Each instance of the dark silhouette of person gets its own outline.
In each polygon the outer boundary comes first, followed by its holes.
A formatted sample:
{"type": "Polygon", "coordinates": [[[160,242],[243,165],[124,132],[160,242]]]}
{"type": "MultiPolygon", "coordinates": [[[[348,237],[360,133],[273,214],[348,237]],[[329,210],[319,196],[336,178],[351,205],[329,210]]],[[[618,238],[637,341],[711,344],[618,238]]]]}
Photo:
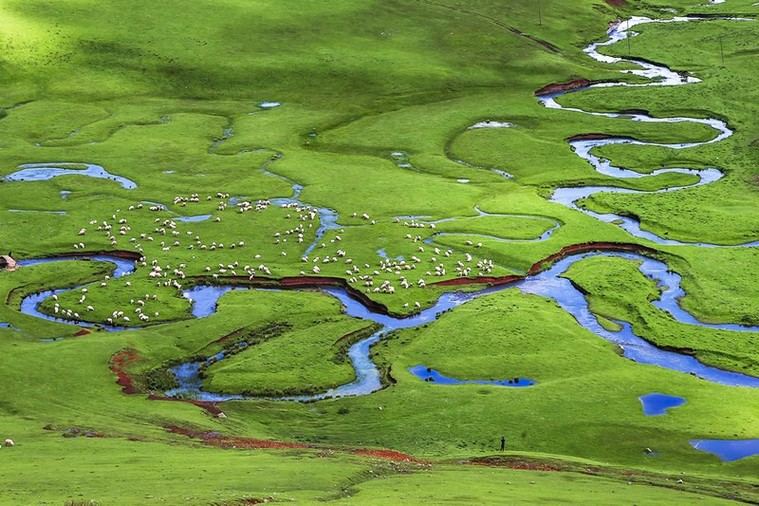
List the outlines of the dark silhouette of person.
{"type": "Polygon", "coordinates": [[[506,444],[506,440],[505,436],[502,436],[500,440],[500,450],[504,452],[506,444]]]}

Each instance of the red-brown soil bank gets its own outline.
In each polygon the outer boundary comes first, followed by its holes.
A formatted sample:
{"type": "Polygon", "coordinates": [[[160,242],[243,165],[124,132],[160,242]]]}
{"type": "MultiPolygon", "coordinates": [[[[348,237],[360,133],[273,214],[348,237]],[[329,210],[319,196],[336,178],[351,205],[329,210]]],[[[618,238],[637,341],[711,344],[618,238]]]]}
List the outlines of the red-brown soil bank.
{"type": "Polygon", "coordinates": [[[122,387],[122,392],[126,394],[136,394],[138,391],[131,376],[128,373],[127,368],[136,362],[139,358],[138,352],[134,349],[126,348],[113,355],[110,361],[110,370],[116,375],[117,379],[116,383],[122,387]]]}
{"type": "Polygon", "coordinates": [[[515,275],[510,275],[499,277],[465,277],[446,280],[432,283],[436,286],[453,286],[471,284],[480,284],[499,285],[515,283],[544,270],[554,263],[572,255],[596,251],[631,252],[647,255],[652,255],[658,252],[655,249],[632,243],[595,242],[564,246],[557,252],[542,259],[532,265],[525,276],[515,275]]]}
{"type": "Polygon", "coordinates": [[[590,86],[593,82],[587,79],[581,78],[559,83],[552,83],[544,86],[534,92],[534,96],[541,96],[570,91],[590,86]]]}
{"type": "Polygon", "coordinates": [[[271,440],[234,436],[223,435],[217,432],[207,431],[200,431],[174,425],[166,427],[169,432],[186,436],[195,439],[201,439],[206,445],[229,449],[316,449],[338,451],[346,451],[359,456],[374,458],[396,462],[404,462],[420,464],[425,463],[408,454],[399,451],[388,449],[346,448],[332,448],[300,442],[271,440]]]}

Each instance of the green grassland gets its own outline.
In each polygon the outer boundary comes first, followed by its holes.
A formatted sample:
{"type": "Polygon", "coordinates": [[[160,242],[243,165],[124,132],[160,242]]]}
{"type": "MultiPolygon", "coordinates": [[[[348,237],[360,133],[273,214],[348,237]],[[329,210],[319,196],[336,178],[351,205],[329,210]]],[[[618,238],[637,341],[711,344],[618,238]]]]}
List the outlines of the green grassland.
{"type": "Polygon", "coordinates": [[[753,375],[757,374],[757,364],[753,353],[759,337],[756,333],[747,332],[736,335],[732,332],[707,329],[677,322],[665,312],[646,303],[659,298],[660,292],[655,282],[645,277],[637,268],[636,263],[618,258],[592,258],[574,265],[566,272],[566,276],[588,294],[592,310],[608,319],[630,322],[638,335],[645,335],[647,339],[659,345],[679,349],[690,349],[702,361],[726,369],[743,371],[753,375]]]}
{"type": "Polygon", "coordinates": [[[287,393],[319,392],[354,380],[354,371],[345,356],[346,344],[356,340],[355,336],[364,336],[373,329],[372,325],[341,315],[339,303],[333,299],[316,294],[261,292],[245,298],[241,303],[259,317],[250,324],[271,321],[277,313],[288,321],[296,321],[303,324],[294,326],[285,333],[262,342],[251,349],[222,362],[216,363],[207,370],[208,378],[205,385],[208,390],[223,392],[245,392],[251,394],[281,395],[287,393]],[[252,305],[262,309],[253,310],[252,305]],[[288,364],[281,363],[284,358],[288,364]]]}
{"type": "MultiPolygon", "coordinates": [[[[634,44],[634,54],[643,54],[653,61],[665,61],[674,68],[693,70],[704,82],[692,87],[661,88],[646,90],[644,99],[641,90],[628,89],[616,95],[602,90],[568,96],[566,102],[576,106],[589,105],[594,110],[625,110],[625,104],[645,104],[645,109],[659,116],[687,114],[703,116],[704,110],[686,104],[708,104],[708,112],[727,119],[736,134],[720,144],[672,153],[664,149],[643,149],[632,155],[630,147],[618,146],[607,149],[603,156],[621,155],[619,161],[644,170],[657,166],[677,166],[687,159],[690,166],[715,166],[727,169],[727,177],[713,185],[653,197],[648,195],[632,198],[622,195],[600,194],[591,199],[592,208],[599,210],[622,209],[640,218],[645,228],[689,241],[713,240],[727,244],[749,242],[759,229],[755,211],[759,190],[756,185],[757,167],[756,151],[753,144],[757,137],[755,116],[740,104],[752,101],[756,88],[752,60],[753,50],[749,46],[757,31],[756,24],[749,22],[737,27],[737,22],[717,21],[707,23],[677,24],[666,30],[666,37],[674,42],[665,46],[655,41],[664,34],[662,26],[642,26],[634,44]],[[724,42],[725,64],[721,63],[720,40],[724,42]],[[709,202],[720,203],[710,207],[709,202]],[[666,221],[666,227],[659,225],[666,221]]],[[[608,49],[610,54],[627,54],[626,44],[619,44],[608,49]]]]}
{"type": "MultiPolygon", "coordinates": [[[[282,402],[264,397],[323,391],[354,379],[346,348],[376,329],[367,322],[344,315],[337,300],[316,291],[236,290],[221,297],[217,314],[195,320],[182,290],[232,275],[339,277],[398,315],[432,304],[444,291],[431,283],[455,277],[457,266],[493,261],[488,276],[524,274],[534,263],[568,245],[594,241],[651,243],[546,199],[556,187],[602,185],[649,191],[697,182],[693,175],[667,174],[634,180],[600,175],[570,150],[566,139],[579,134],[603,133],[662,143],[706,141],[716,132],[705,125],[641,123],[544,108],[533,92],[552,81],[620,79],[624,65],[600,65],[581,51],[617,18],[694,13],[758,15],[750,0],[711,5],[695,0],[562,1],[510,0],[408,0],[124,2],[1,0],[0,10],[0,177],[27,163],[93,163],[138,185],[128,190],[111,181],[71,175],[38,182],[0,180],[0,252],[28,258],[83,251],[127,250],[145,256],[133,275],[113,280],[110,263],[63,261],[0,273],[0,345],[0,440],[11,436],[17,447],[0,449],[0,504],[243,504],[254,499],[296,503],[433,504],[715,504],[759,500],[756,456],[727,464],[688,445],[692,438],[759,438],[759,391],[712,384],[681,373],[631,362],[549,300],[510,289],[465,304],[424,326],[391,333],[372,350],[387,387],[371,395],[308,403],[282,402]],[[252,345],[204,371],[204,388],[264,398],[222,403],[223,419],[192,404],[148,399],[171,384],[168,366],[228,349],[243,339],[252,345]],[[98,324],[124,309],[130,331],[77,334],[78,328],[19,313],[21,298],[39,290],[77,286],[59,297],[59,304],[98,324]],[[338,226],[316,240],[320,221],[306,210],[276,206],[240,213],[231,196],[246,201],[292,197],[294,184],[302,186],[299,201],[338,212],[338,226]],[[443,386],[420,381],[407,370],[421,364],[462,379],[532,378],[537,385],[527,389],[480,385],[443,386]],[[168,431],[169,427],[291,443],[306,448],[224,448],[168,431]],[[684,396],[688,403],[661,417],[643,417],[638,397],[652,391],[684,396]],[[126,367],[140,392],[124,394],[109,365],[126,348],[135,354],[126,367]],[[355,451],[364,447],[408,452],[421,462],[396,462],[355,451]],[[402,276],[412,285],[391,295],[372,289],[402,276]],[[509,121],[513,128],[468,128],[483,120],[509,121]],[[141,298],[151,319],[144,326],[134,315],[141,298]],[[373,288],[356,279],[354,266],[373,277],[373,288]],[[508,438],[507,452],[494,460],[501,434],[508,438]],[[401,257],[415,268],[383,268],[401,257]],[[206,221],[181,222],[180,217],[210,215],[206,221]],[[157,264],[167,276],[148,275],[157,264]]],[[[656,116],[720,117],[736,131],[728,140],[685,150],[625,145],[606,146],[596,154],[643,173],[663,167],[721,167],[728,175],[717,183],[666,194],[596,194],[582,203],[593,210],[638,216],[644,229],[676,239],[732,245],[759,239],[756,99],[757,23],[714,21],[640,26],[629,53],[694,73],[703,82],[681,87],[602,88],[564,95],[561,104],[593,111],[644,109],[656,116]]],[[[681,325],[649,304],[659,291],[629,260],[592,257],[573,266],[566,276],[588,293],[592,310],[609,325],[623,319],[653,343],[692,350],[705,363],[758,375],[756,336],[681,325]]],[[[759,324],[758,249],[683,247],[662,247],[664,261],[683,276],[683,306],[703,321],[759,324]]],[[[607,54],[628,55],[628,44],[605,47],[607,54]]]]}

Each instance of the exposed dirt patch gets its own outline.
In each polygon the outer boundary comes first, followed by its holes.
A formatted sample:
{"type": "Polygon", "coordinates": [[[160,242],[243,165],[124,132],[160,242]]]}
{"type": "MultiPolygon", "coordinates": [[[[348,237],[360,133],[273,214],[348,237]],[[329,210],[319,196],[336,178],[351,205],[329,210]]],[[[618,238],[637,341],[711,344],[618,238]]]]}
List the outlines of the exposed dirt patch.
{"type": "Polygon", "coordinates": [[[629,108],[625,109],[621,109],[618,114],[627,115],[651,115],[649,111],[645,109],[633,108],[629,108]]]}
{"type": "Polygon", "coordinates": [[[417,459],[412,456],[399,451],[382,449],[357,449],[352,451],[353,454],[366,457],[374,458],[396,462],[424,463],[424,461],[417,459]]]}
{"type": "Polygon", "coordinates": [[[304,443],[269,440],[231,436],[225,436],[220,433],[211,431],[199,431],[189,428],[172,425],[167,427],[168,431],[175,434],[180,434],[195,439],[200,439],[206,444],[222,448],[249,449],[278,449],[313,448],[313,446],[304,443]]]}
{"type": "Polygon", "coordinates": [[[607,4],[613,7],[624,7],[628,4],[626,0],[605,0],[607,4]]]}
{"type": "Polygon", "coordinates": [[[569,142],[578,141],[593,140],[608,139],[616,137],[611,135],[602,133],[586,133],[574,135],[566,139],[569,142]]]}
{"type": "MultiPolygon", "coordinates": [[[[133,378],[129,373],[127,369],[139,360],[139,355],[136,349],[126,348],[113,355],[110,361],[110,369],[117,377],[116,383],[122,387],[122,392],[129,395],[141,393],[133,378]]],[[[223,416],[223,412],[216,403],[190,399],[181,399],[169,398],[161,395],[149,394],[148,399],[153,400],[157,400],[181,402],[187,402],[203,409],[213,416],[218,417],[223,416]]]]}
{"type": "Polygon", "coordinates": [[[547,267],[558,261],[571,255],[595,251],[633,252],[646,255],[652,255],[659,252],[655,249],[632,243],[591,242],[565,246],[556,253],[548,256],[542,260],[535,263],[528,271],[528,275],[533,275],[539,273],[547,267]]]}
{"type": "Polygon", "coordinates": [[[549,95],[578,89],[587,87],[591,85],[593,81],[583,78],[576,79],[560,83],[552,83],[544,86],[534,92],[535,96],[549,95]]]}
{"type": "Polygon", "coordinates": [[[142,254],[137,252],[125,250],[97,250],[93,251],[83,251],[65,252],[47,256],[44,258],[65,258],[78,257],[105,256],[109,256],[119,258],[136,262],[142,260],[143,258],[142,254]]]}
{"type": "Polygon", "coordinates": [[[249,438],[241,437],[222,436],[207,437],[204,441],[210,445],[222,448],[245,449],[301,449],[312,448],[308,444],[293,442],[249,438]]]}
{"type": "Polygon", "coordinates": [[[513,275],[497,277],[481,276],[483,277],[467,277],[455,278],[433,283],[438,286],[455,286],[476,283],[481,283],[493,285],[493,286],[514,283],[523,280],[525,276],[513,275]]]}
{"type": "Polygon", "coordinates": [[[211,415],[217,417],[222,417],[224,414],[222,409],[217,405],[219,404],[213,402],[190,399],[186,399],[166,397],[162,395],[150,394],[148,397],[149,400],[183,402],[194,405],[203,409],[211,415]]]}
{"type": "Polygon", "coordinates": [[[518,457],[482,457],[472,459],[467,463],[478,465],[494,467],[503,467],[511,469],[520,470],[555,472],[567,470],[560,465],[554,463],[525,459],[518,457]]]}
{"type": "Polygon", "coordinates": [[[325,455],[329,455],[335,452],[346,452],[354,455],[398,463],[427,464],[427,463],[408,454],[399,451],[388,449],[348,448],[332,448],[302,442],[271,440],[224,435],[218,432],[210,431],[201,431],[190,428],[173,425],[165,427],[170,433],[183,435],[193,439],[201,440],[205,444],[219,448],[232,449],[308,449],[319,450],[325,455]]]}
{"type": "Polygon", "coordinates": [[[9,255],[0,255],[0,269],[4,269],[9,271],[13,271],[17,268],[17,264],[15,260],[9,255]]]}
{"type": "Polygon", "coordinates": [[[214,278],[210,276],[197,276],[188,278],[190,285],[198,285],[202,284],[244,286],[263,288],[296,289],[302,289],[328,287],[339,287],[345,289],[350,297],[360,302],[371,310],[386,315],[391,314],[385,305],[373,300],[361,291],[350,286],[346,280],[342,278],[318,276],[297,276],[278,278],[234,276],[214,278]]]}
{"type": "Polygon", "coordinates": [[[110,364],[111,371],[116,375],[117,379],[116,383],[122,387],[122,392],[126,394],[134,394],[139,393],[132,378],[127,371],[127,368],[139,360],[138,352],[134,349],[130,348],[126,348],[118,352],[111,357],[110,364]]]}

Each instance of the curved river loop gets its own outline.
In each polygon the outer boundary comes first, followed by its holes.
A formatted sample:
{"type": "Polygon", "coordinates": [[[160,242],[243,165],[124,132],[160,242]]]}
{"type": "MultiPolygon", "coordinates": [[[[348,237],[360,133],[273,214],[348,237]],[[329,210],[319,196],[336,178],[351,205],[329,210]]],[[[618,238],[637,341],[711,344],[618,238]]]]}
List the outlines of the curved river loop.
{"type": "MultiPolygon", "coordinates": [[[[653,304],[683,324],[740,332],[759,332],[759,328],[734,324],[704,324],[679,306],[679,298],[684,295],[679,275],[670,271],[665,263],[636,252],[608,251],[585,251],[566,255],[546,270],[472,292],[446,292],[431,306],[409,317],[395,317],[370,307],[343,286],[314,287],[343,303],[346,315],[381,325],[380,330],[351,346],[347,354],[355,370],[354,381],[317,394],[280,397],[275,400],[304,402],[369,394],[383,388],[380,372],[370,356],[371,347],[390,332],[425,325],[437,319],[443,312],[475,299],[509,288],[551,299],[572,315],[582,327],[610,342],[617,344],[628,359],[694,375],[704,380],[729,386],[759,388],[759,378],[708,366],[689,355],[661,349],[635,334],[629,323],[619,322],[622,328],[617,332],[604,329],[590,309],[586,297],[567,279],[560,276],[574,263],[593,256],[612,256],[638,261],[640,271],[660,286],[662,294],[653,304]]],[[[540,96],[538,100],[545,107],[577,113],[655,123],[697,123],[711,126],[718,133],[713,139],[700,143],[656,144],[628,138],[611,137],[569,141],[573,151],[602,174],[617,178],[641,178],[666,173],[694,174],[700,178],[695,185],[657,190],[667,193],[714,182],[725,176],[720,169],[663,168],[646,175],[613,165],[591,153],[594,148],[611,144],[655,145],[675,149],[684,149],[725,140],[734,132],[720,119],[678,117],[658,118],[643,114],[624,114],[592,112],[560,105],[556,100],[563,94],[590,88],[618,86],[675,86],[695,83],[699,80],[650,62],[602,55],[598,50],[633,35],[631,29],[640,24],[703,21],[696,17],[679,17],[663,20],[634,17],[609,28],[607,40],[590,44],[583,50],[590,58],[603,63],[627,62],[637,69],[620,71],[649,79],[646,83],[605,82],[578,89],[540,96]]],[[[719,246],[707,243],[687,243],[661,237],[642,229],[635,219],[614,214],[600,214],[577,206],[578,201],[598,192],[647,193],[641,191],[602,186],[557,188],[550,199],[604,222],[617,224],[633,236],[662,245],[719,246]]],[[[225,358],[225,351],[204,360],[185,363],[171,368],[180,386],[164,394],[170,397],[183,397],[214,402],[247,399],[242,395],[204,391],[201,368],[225,358]]],[[[215,313],[218,299],[227,291],[244,289],[238,286],[216,286],[198,285],[183,293],[192,302],[193,317],[202,318],[215,313]]],[[[530,387],[541,379],[519,378],[519,371],[510,371],[512,379],[462,381],[447,377],[423,364],[411,368],[410,372],[425,381],[438,381],[442,384],[481,383],[503,386],[530,387]]],[[[87,258],[115,263],[114,277],[129,275],[135,270],[134,262],[106,254],[22,260],[19,265],[87,258]]],[[[89,326],[93,324],[50,316],[38,310],[42,300],[67,290],[61,289],[30,295],[23,299],[20,311],[33,316],[65,323],[89,326]]],[[[8,179],[26,177],[47,178],[69,173],[67,169],[32,166],[8,179]]],[[[327,230],[337,227],[338,213],[329,209],[320,209],[321,226],[310,252],[327,230]]],[[[298,200],[302,187],[295,185],[293,198],[271,200],[278,205],[303,204],[298,200]]],[[[712,447],[700,440],[690,442],[695,447],[712,447]]],[[[539,240],[546,240],[557,227],[551,227],[539,240]]],[[[110,331],[119,331],[125,328],[100,326],[110,331]]],[[[98,177],[114,178],[110,174],[98,173],[98,177]]],[[[757,241],[740,246],[759,246],[757,241]]]]}

